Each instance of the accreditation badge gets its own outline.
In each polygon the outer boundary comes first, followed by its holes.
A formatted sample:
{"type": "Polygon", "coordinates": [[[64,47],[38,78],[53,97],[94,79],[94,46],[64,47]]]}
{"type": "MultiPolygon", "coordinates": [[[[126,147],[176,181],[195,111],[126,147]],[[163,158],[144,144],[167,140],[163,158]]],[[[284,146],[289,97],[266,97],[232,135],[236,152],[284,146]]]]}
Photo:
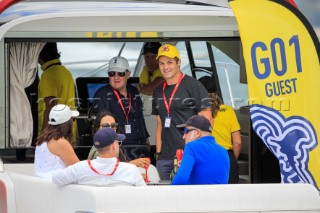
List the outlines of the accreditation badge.
{"type": "Polygon", "coordinates": [[[171,116],[170,118],[169,116],[165,118],[165,122],[164,127],[166,128],[170,128],[171,122],[171,116]]]}
{"type": "Polygon", "coordinates": [[[131,125],[130,124],[126,124],[125,127],[125,132],[126,134],[130,134],[131,132],[131,125]]]}

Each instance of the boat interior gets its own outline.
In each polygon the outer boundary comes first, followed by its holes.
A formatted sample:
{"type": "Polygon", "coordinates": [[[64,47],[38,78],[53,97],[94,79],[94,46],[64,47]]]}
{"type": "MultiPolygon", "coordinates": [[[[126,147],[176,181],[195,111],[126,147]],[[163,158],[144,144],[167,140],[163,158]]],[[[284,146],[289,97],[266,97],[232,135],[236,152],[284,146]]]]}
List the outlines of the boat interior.
{"type": "MultiPolygon", "coordinates": [[[[31,70],[20,79],[30,79],[22,82],[14,78],[22,73],[14,73],[19,58],[32,55],[28,46],[39,45],[48,42],[57,42],[62,62],[73,74],[77,93],[77,107],[81,114],[77,119],[78,127],[78,138],[75,150],[80,159],[86,159],[92,144],[90,108],[92,104],[92,96],[95,90],[100,86],[107,83],[106,70],[109,61],[113,56],[120,55],[126,57],[129,61],[131,72],[130,84],[136,84],[142,69],[145,64],[142,49],[143,43],[154,41],[174,44],[180,51],[182,58],[181,70],[186,74],[198,79],[204,76],[209,76],[214,81],[225,104],[232,106],[235,110],[241,127],[242,149],[239,159],[239,166],[241,183],[280,183],[280,178],[278,161],[252,130],[249,115],[249,107],[245,63],[242,54],[242,48],[237,23],[233,14],[226,1],[216,1],[215,5],[180,2],[158,2],[148,3],[141,1],[119,2],[105,1],[82,2],[75,5],[73,0],[61,2],[38,1],[30,0],[17,3],[0,14],[0,47],[3,54],[0,54],[0,117],[5,118],[0,120],[0,154],[5,163],[32,163],[34,155],[34,142],[38,134],[37,129],[37,120],[38,82],[42,72],[35,58],[24,64],[31,70]],[[20,119],[21,115],[29,115],[28,119],[20,119]],[[26,157],[20,159],[21,154],[26,157]]],[[[151,108],[152,96],[141,95],[144,105],[144,115],[150,136],[150,146],[151,156],[155,149],[155,117],[151,115],[151,108]]],[[[151,161],[155,166],[155,158],[151,161]]]]}

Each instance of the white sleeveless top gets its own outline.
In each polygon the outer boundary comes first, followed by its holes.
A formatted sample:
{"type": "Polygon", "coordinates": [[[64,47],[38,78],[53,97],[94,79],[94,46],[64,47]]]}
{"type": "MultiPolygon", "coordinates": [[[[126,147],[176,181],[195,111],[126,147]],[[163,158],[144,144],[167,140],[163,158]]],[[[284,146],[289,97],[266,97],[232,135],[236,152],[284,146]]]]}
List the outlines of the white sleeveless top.
{"type": "Polygon", "coordinates": [[[46,178],[51,180],[53,171],[60,169],[66,168],[67,167],[60,157],[55,155],[50,152],[47,146],[47,142],[43,142],[40,146],[36,146],[35,154],[34,169],[34,175],[38,177],[46,178]]]}

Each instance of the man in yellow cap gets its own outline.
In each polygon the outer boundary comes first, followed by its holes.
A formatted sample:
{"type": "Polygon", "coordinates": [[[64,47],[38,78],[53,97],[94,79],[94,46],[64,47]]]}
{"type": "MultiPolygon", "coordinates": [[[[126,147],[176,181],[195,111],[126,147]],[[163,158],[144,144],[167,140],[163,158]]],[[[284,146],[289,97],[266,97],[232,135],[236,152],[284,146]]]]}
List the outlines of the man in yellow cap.
{"type": "Polygon", "coordinates": [[[156,151],[157,167],[161,180],[170,180],[170,173],[173,168],[173,160],[177,149],[183,149],[185,144],[183,137],[183,131],[175,126],[186,121],[193,115],[202,115],[212,121],[211,108],[210,110],[211,104],[206,90],[202,84],[194,78],[184,74],[180,71],[181,60],[179,52],[175,46],[168,44],[163,44],[158,51],[158,60],[160,70],[165,80],[166,81],[154,90],[153,97],[152,114],[156,116],[157,121],[156,134],[156,151]]]}

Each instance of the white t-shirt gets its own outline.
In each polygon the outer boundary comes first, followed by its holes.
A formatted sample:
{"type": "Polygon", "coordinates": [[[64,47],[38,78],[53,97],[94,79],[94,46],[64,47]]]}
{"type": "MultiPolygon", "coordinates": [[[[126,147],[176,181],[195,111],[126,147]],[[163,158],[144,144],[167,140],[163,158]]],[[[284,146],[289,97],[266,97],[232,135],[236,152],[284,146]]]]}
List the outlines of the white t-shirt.
{"type": "Polygon", "coordinates": [[[63,185],[73,183],[81,184],[85,185],[106,186],[146,186],[146,184],[142,177],[141,173],[135,165],[123,162],[119,162],[118,166],[116,167],[117,162],[117,158],[102,158],[98,157],[91,161],[91,169],[87,161],[89,160],[81,161],[62,170],[58,170],[53,173],[53,182],[58,185],[63,185]],[[111,175],[103,175],[106,174],[111,174],[115,169],[115,172],[111,175]],[[98,173],[94,172],[95,169],[98,173]]]}
{"type": "Polygon", "coordinates": [[[52,173],[53,171],[66,168],[65,164],[60,157],[55,155],[50,152],[47,146],[47,142],[43,142],[40,146],[36,146],[35,154],[34,171],[34,175],[38,177],[46,178],[51,180],[52,178],[52,173]]]}

